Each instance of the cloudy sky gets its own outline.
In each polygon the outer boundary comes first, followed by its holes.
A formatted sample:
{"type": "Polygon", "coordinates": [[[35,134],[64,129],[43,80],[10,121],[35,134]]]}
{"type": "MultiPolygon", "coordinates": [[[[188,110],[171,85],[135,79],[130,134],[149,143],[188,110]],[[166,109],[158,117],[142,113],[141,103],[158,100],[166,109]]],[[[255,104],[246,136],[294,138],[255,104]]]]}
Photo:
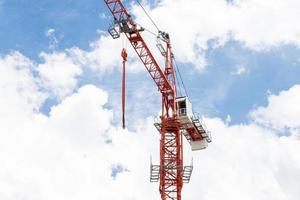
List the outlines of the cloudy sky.
{"type": "MultiPolygon", "coordinates": [[[[106,31],[112,19],[102,0],[0,0],[0,153],[0,200],[97,200],[101,199],[122,200],[159,199],[158,185],[149,183],[149,167],[151,154],[154,163],[158,163],[159,135],[152,124],[160,109],[160,96],[146,71],[125,39],[113,40],[106,31]],[[126,47],[129,54],[127,81],[127,130],[121,130],[120,123],[121,59],[120,54],[122,47],[126,47]]],[[[214,140],[207,150],[193,153],[185,140],[184,146],[185,164],[189,165],[193,157],[194,169],[190,184],[184,186],[182,199],[199,200],[254,200],[299,200],[300,196],[300,77],[300,0],[146,0],[142,3],[161,29],[170,33],[174,51],[181,75],[195,111],[203,116],[214,140]]],[[[155,28],[135,1],[126,0],[124,3],[136,21],[148,30],[155,32],[155,28]]],[[[155,37],[146,30],[143,35],[160,64],[162,59],[155,47],[155,37]]]]}

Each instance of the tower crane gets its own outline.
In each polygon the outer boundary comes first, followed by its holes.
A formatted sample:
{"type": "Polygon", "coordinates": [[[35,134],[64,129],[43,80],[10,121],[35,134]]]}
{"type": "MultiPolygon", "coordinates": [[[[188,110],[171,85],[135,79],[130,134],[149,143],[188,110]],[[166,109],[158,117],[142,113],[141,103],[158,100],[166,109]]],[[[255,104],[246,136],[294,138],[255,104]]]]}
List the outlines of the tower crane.
{"type": "MultiPolygon", "coordinates": [[[[203,120],[198,116],[193,113],[192,106],[188,97],[184,96],[179,97],[177,93],[176,82],[176,78],[174,66],[174,55],[172,52],[171,40],[169,34],[162,31],[158,31],[158,40],[157,47],[164,58],[165,64],[164,69],[161,68],[151,52],[141,34],[145,30],[138,26],[126,9],[121,0],[103,0],[113,16],[113,23],[108,30],[109,34],[115,39],[119,38],[121,34],[124,34],[128,40],[148,72],[162,96],[162,112],[159,121],[154,124],[160,134],[160,165],[153,165],[151,160],[151,165],[150,182],[159,182],[159,189],[162,200],[181,200],[181,194],[183,183],[188,183],[190,179],[193,170],[193,166],[183,166],[183,135],[187,139],[190,144],[193,151],[205,149],[211,141],[210,133],[205,126],[203,120]]],[[[121,54],[123,58],[123,80],[122,93],[123,129],[125,126],[124,114],[125,110],[125,64],[127,56],[126,50],[124,48],[121,54]]]]}

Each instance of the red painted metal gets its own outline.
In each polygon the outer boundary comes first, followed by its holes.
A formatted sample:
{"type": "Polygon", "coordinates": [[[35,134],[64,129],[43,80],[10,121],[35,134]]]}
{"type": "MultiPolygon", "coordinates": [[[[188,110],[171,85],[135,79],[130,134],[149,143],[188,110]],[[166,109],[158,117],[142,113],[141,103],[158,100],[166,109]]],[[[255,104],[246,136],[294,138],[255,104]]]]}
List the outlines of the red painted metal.
{"type": "Polygon", "coordinates": [[[126,92],[125,94],[126,86],[126,73],[125,69],[126,70],[125,66],[127,59],[127,53],[125,48],[123,48],[121,55],[123,59],[123,63],[122,80],[122,126],[124,130],[125,128],[125,108],[126,92]]]}
{"type": "Polygon", "coordinates": [[[162,200],[181,200],[181,192],[183,184],[183,162],[182,139],[182,135],[180,132],[180,123],[177,117],[175,102],[176,98],[176,82],[173,61],[173,56],[169,38],[167,35],[166,42],[165,68],[163,72],[143,39],[137,26],[125,8],[121,0],[104,0],[107,6],[114,17],[115,23],[117,23],[121,30],[126,36],[155,83],[162,96],[162,105],[161,126],[160,135],[161,133],[160,148],[160,186],[159,188],[162,200]]]}

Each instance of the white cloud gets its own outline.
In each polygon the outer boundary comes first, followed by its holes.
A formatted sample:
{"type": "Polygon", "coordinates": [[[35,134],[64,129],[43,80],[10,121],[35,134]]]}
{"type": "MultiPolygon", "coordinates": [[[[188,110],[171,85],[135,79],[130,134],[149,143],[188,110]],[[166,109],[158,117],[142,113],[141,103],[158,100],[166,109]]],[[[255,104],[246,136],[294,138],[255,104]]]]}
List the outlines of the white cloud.
{"type": "Polygon", "coordinates": [[[76,77],[80,76],[83,70],[77,65],[74,62],[70,57],[68,57],[66,53],[62,52],[55,52],[50,54],[43,53],[42,52],[40,56],[44,59],[44,63],[38,65],[37,69],[39,73],[42,84],[42,86],[48,90],[53,95],[62,98],[71,93],[75,89],[77,85],[77,81],[76,77]]]}
{"type": "MultiPolygon", "coordinates": [[[[144,119],[136,125],[136,131],[132,132],[116,127],[112,122],[114,117],[111,110],[105,108],[109,95],[104,91],[92,85],[83,86],[76,92],[65,97],[62,102],[52,108],[49,117],[35,111],[41,104],[41,94],[37,88],[38,84],[28,69],[32,63],[21,55],[17,53],[2,58],[0,68],[1,74],[5,72],[5,81],[0,81],[0,92],[2,96],[0,103],[1,112],[0,125],[0,188],[0,199],[9,200],[28,199],[32,200],[39,199],[47,200],[54,199],[71,199],[75,200],[90,199],[132,200],[136,199],[159,199],[158,184],[149,184],[149,157],[152,153],[154,157],[154,163],[158,163],[159,136],[152,124],[153,119],[144,119]],[[126,170],[115,178],[111,177],[111,168],[116,165],[122,165],[126,170]],[[32,106],[25,98],[21,98],[24,91],[39,102],[32,106]],[[15,78],[26,78],[24,90],[18,90],[19,80],[15,78]],[[7,112],[9,117],[2,115],[4,107],[12,113],[7,112]],[[108,138],[112,143],[107,143],[108,138]]],[[[300,160],[298,154],[300,150],[300,140],[290,136],[276,136],[276,132],[255,124],[229,126],[219,119],[205,119],[213,135],[213,142],[206,151],[191,153],[185,141],[185,162],[189,164],[190,157],[194,156],[194,170],[191,183],[184,186],[183,199],[259,199],[298,200],[300,195],[298,188],[300,177],[300,160]]],[[[290,96],[283,91],[280,96],[284,96],[283,103],[290,96]]],[[[288,90],[296,93],[298,86],[288,90]]],[[[299,101],[288,103],[296,105],[299,101]]],[[[273,105],[271,100],[269,106],[273,105]]]]}
{"type": "Polygon", "coordinates": [[[112,111],[102,107],[107,103],[108,97],[106,92],[91,85],[83,86],[75,93],[67,97],[58,105],[52,107],[49,117],[37,112],[44,99],[44,95],[38,89],[39,84],[38,78],[32,75],[30,68],[35,65],[17,51],[0,59],[0,70],[3,77],[0,81],[0,92],[2,96],[0,103],[0,187],[0,199],[6,200],[29,199],[79,199],[132,199],[135,195],[140,196],[153,193],[152,197],[157,195],[156,191],[146,187],[141,188],[137,193],[133,193],[136,186],[137,180],[143,180],[148,184],[148,173],[142,169],[148,167],[149,149],[153,149],[154,142],[149,142],[155,138],[148,130],[150,121],[139,125],[137,133],[128,132],[115,127],[112,123],[112,111]],[[111,174],[111,167],[120,162],[128,171],[117,175],[115,181],[111,174]],[[149,140],[148,145],[137,151],[141,144],[146,144],[149,140]],[[119,188],[119,193],[111,193],[115,188],[119,188]],[[105,143],[109,138],[112,142],[111,144],[105,143]],[[33,99],[28,102],[28,98],[33,99]]]}
{"type": "Polygon", "coordinates": [[[185,199],[243,199],[258,199],[263,200],[272,199],[276,199],[280,200],[285,199],[298,199],[300,195],[298,188],[300,175],[300,160],[297,152],[300,150],[300,141],[291,137],[279,137],[273,132],[253,124],[247,125],[242,125],[226,126],[223,121],[216,119],[206,119],[207,125],[211,129],[213,136],[213,141],[207,150],[194,155],[194,170],[192,179],[190,185],[187,185],[184,194],[185,199]]]}
{"type": "Polygon", "coordinates": [[[86,199],[135,199],[145,193],[149,194],[153,193],[146,187],[141,188],[138,192],[134,192],[138,180],[148,182],[148,170],[143,171],[148,165],[148,149],[144,147],[140,149],[141,145],[153,138],[152,134],[147,133],[145,128],[140,129],[140,133],[130,133],[114,127],[111,123],[112,117],[112,111],[102,108],[107,100],[107,94],[93,85],[81,87],[78,92],[66,98],[63,102],[52,109],[49,117],[39,114],[32,114],[17,121],[10,121],[18,124],[18,129],[9,129],[9,134],[6,130],[7,124],[0,124],[0,137],[1,141],[0,156],[1,163],[0,170],[0,184],[6,191],[0,190],[0,198],[5,200],[24,199],[86,199]],[[111,166],[120,163],[129,170],[117,175],[115,181],[111,174],[111,166]],[[107,136],[113,140],[112,144],[105,144],[107,136]],[[118,193],[111,192],[118,187],[118,193]]]}
{"type": "Polygon", "coordinates": [[[1,76],[0,83],[1,92],[0,105],[1,110],[0,114],[3,121],[6,117],[11,118],[18,117],[18,110],[20,109],[27,112],[38,111],[39,107],[43,102],[46,97],[46,95],[40,92],[36,84],[37,80],[33,78],[32,70],[34,66],[34,63],[20,53],[18,52],[12,52],[10,54],[0,58],[0,72],[1,76]]]}
{"type": "Polygon", "coordinates": [[[235,71],[230,73],[232,74],[230,75],[242,75],[248,73],[248,69],[243,65],[237,65],[235,71]]]}
{"type": "Polygon", "coordinates": [[[91,85],[87,85],[79,89],[78,93],[73,94],[69,97],[63,100],[59,106],[52,107],[50,114],[50,121],[51,121],[49,129],[52,127],[56,127],[59,129],[52,132],[60,132],[65,135],[67,135],[63,133],[69,133],[70,138],[67,139],[71,140],[76,137],[79,141],[73,141],[81,144],[85,144],[88,146],[95,143],[94,139],[103,134],[110,128],[110,124],[112,120],[112,111],[108,110],[102,108],[107,101],[108,97],[107,93],[91,85]],[[95,119],[99,119],[96,122],[95,119]]]}
{"type": "Polygon", "coordinates": [[[54,49],[57,45],[59,42],[59,41],[55,34],[56,30],[52,28],[48,29],[45,33],[46,37],[49,38],[49,47],[50,49],[54,49]]]}
{"type": "Polygon", "coordinates": [[[82,66],[76,63],[74,59],[64,52],[42,53],[39,56],[43,59],[43,63],[36,63],[18,52],[12,52],[10,54],[0,58],[1,69],[3,77],[0,81],[4,88],[10,91],[10,95],[18,95],[13,93],[15,87],[20,93],[22,99],[16,99],[16,101],[22,101],[32,105],[32,109],[37,110],[46,97],[50,96],[61,99],[70,94],[77,88],[78,81],[77,79],[82,73],[82,66]],[[39,91],[44,89],[44,93],[37,93],[34,91],[39,91]],[[38,95],[36,96],[30,94],[32,93],[38,95]]]}
{"type": "Polygon", "coordinates": [[[268,99],[268,107],[260,107],[253,111],[252,111],[251,115],[254,121],[258,123],[262,124],[266,126],[270,126],[276,129],[290,128],[295,129],[300,129],[300,106],[298,105],[300,101],[300,85],[296,85],[286,91],[282,91],[277,95],[270,95],[268,99]]]}
{"type": "Polygon", "coordinates": [[[10,95],[22,95],[14,101],[21,101],[31,105],[33,110],[37,110],[46,97],[50,96],[61,99],[70,94],[77,88],[78,81],[77,79],[82,73],[82,66],[76,63],[74,59],[64,52],[42,53],[39,56],[43,59],[43,63],[36,63],[18,52],[12,52],[10,54],[0,58],[1,69],[3,77],[1,80],[2,88],[10,91],[10,95]],[[35,92],[40,90],[47,90],[43,93],[37,93],[35,92]],[[13,94],[14,88],[16,88],[18,94],[13,94]]]}
{"type": "MultiPolygon", "coordinates": [[[[156,7],[149,11],[150,14],[162,29],[170,33],[176,55],[179,61],[186,63],[190,62],[195,65],[197,69],[201,70],[206,66],[205,56],[205,52],[208,48],[208,42],[214,40],[213,48],[223,46],[230,38],[240,42],[250,49],[257,50],[266,50],[279,45],[290,44],[300,45],[300,29],[297,21],[300,17],[300,4],[298,0],[275,1],[269,0],[262,1],[256,0],[251,0],[235,1],[232,5],[223,0],[200,1],[190,0],[162,0],[156,7]]],[[[132,11],[137,17],[137,22],[143,22],[142,25],[155,30],[139,6],[135,6],[132,11]]]]}
{"type": "Polygon", "coordinates": [[[55,29],[51,29],[53,28],[49,29],[46,31],[46,36],[48,37],[52,36],[55,32],[55,29]]]}
{"type": "Polygon", "coordinates": [[[94,71],[100,72],[102,74],[106,73],[110,73],[115,70],[121,71],[122,67],[122,62],[123,60],[121,56],[121,52],[123,48],[127,46],[128,57],[128,61],[126,64],[126,68],[129,72],[133,72],[135,73],[144,70],[144,67],[138,62],[138,58],[133,50],[130,45],[124,43],[129,43],[123,38],[124,47],[122,43],[122,39],[115,40],[111,38],[108,34],[101,33],[99,39],[95,41],[90,44],[90,49],[86,51],[76,47],[66,50],[69,54],[71,59],[75,60],[77,62],[82,66],[86,66],[94,71]]]}

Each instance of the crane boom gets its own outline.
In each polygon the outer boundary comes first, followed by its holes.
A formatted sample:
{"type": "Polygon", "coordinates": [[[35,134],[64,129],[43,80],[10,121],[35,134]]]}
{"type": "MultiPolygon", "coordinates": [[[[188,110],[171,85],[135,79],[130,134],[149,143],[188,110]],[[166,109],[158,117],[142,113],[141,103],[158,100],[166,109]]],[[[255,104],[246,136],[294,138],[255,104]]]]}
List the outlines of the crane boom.
{"type": "MultiPolygon", "coordinates": [[[[121,1],[122,0],[104,0],[104,1],[112,14],[114,18],[114,23],[117,23],[121,30],[120,31],[124,33],[130,42],[135,51],[144,65],[161,93],[174,101],[175,101],[175,94],[174,89],[168,81],[166,77],[146,44],[140,33],[141,30],[138,29],[136,23],[134,22],[121,1]]],[[[174,110],[174,103],[173,101],[172,106],[174,110]]]]}

